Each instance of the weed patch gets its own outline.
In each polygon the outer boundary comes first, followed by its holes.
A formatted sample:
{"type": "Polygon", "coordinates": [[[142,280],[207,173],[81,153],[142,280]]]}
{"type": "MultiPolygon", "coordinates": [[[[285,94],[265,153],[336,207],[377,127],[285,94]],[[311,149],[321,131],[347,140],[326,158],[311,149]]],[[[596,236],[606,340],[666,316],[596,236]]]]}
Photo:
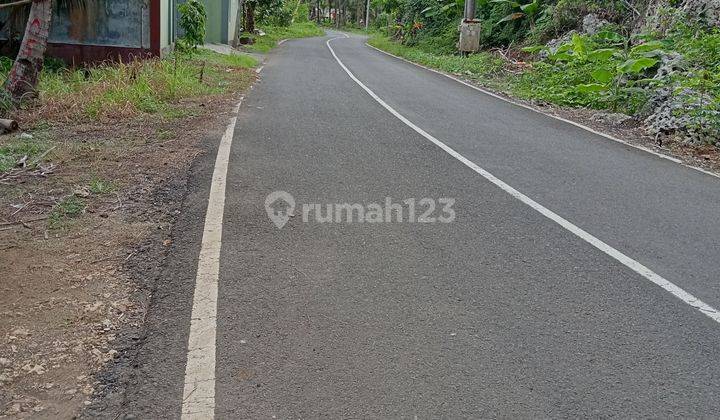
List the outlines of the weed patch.
{"type": "Polygon", "coordinates": [[[38,160],[48,151],[48,145],[42,141],[31,139],[24,139],[18,137],[5,144],[0,147],[0,173],[6,172],[15,167],[20,160],[24,159],[27,165],[34,165],[40,163],[38,160]]]}
{"type": "Polygon", "coordinates": [[[116,186],[114,182],[100,178],[94,177],[90,182],[88,186],[88,190],[93,194],[99,194],[97,195],[107,194],[112,192],[116,190],[116,186]]]}
{"type": "Polygon", "coordinates": [[[65,198],[60,201],[54,206],[49,218],[49,227],[52,229],[57,229],[65,227],[70,220],[77,217],[82,214],[86,206],[82,200],[73,195],[65,198]]]}

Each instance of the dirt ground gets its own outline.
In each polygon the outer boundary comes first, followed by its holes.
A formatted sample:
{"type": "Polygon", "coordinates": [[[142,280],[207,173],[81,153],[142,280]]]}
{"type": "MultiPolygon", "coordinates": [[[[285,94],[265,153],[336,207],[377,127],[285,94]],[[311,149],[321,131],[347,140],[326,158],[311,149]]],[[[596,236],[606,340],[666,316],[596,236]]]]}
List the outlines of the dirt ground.
{"type": "MultiPolygon", "coordinates": [[[[141,335],[145,312],[170,239],[171,230],[184,196],[188,169],[193,159],[219,140],[227,125],[231,108],[255,78],[254,70],[246,69],[239,92],[187,100],[173,105],[184,110],[183,116],[166,118],[149,114],[79,124],[41,119],[30,110],[18,114],[21,128],[30,127],[30,133],[53,144],[52,159],[40,169],[0,180],[0,361],[0,418],[74,418],[108,385],[99,379],[100,373],[120,358],[141,335]],[[57,218],[57,205],[69,197],[83,205],[82,213],[71,218],[57,218]]],[[[0,135],[0,146],[10,137],[0,135]]]]}

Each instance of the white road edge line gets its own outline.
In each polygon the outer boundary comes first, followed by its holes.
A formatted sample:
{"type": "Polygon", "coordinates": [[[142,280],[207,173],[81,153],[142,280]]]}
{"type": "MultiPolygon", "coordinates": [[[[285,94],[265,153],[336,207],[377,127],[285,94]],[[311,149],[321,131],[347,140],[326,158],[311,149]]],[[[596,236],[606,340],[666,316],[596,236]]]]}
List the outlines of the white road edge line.
{"type": "Polygon", "coordinates": [[[216,323],[219,269],[222,236],[222,230],[225,200],[226,180],[234,131],[242,99],[233,109],[232,117],[220,142],[215,163],[206,214],[196,277],[187,354],[181,420],[205,420],[214,418],[215,404],[216,323]]]}
{"type": "Polygon", "coordinates": [[[604,133],[582,124],[565,118],[548,113],[542,111],[522,103],[497,94],[467,82],[454,76],[435,69],[430,68],[382,50],[369,44],[366,41],[365,45],[375,50],[384,54],[434,73],[444,76],[484,94],[511,104],[560,121],[575,126],[584,130],[630,147],[640,150],[700,172],[720,179],[720,175],[709,171],[700,167],[688,164],[677,158],[658,152],[647,147],[633,144],[608,134],[604,133]]]}
{"type": "Polygon", "coordinates": [[[355,82],[377,102],[394,116],[425,138],[501,189],[573,234],[665,290],[718,323],[720,323],[720,312],[673,283],[654,272],[645,266],[595,237],[512,187],[457,152],[413,123],[385,102],[376,94],[358,79],[344,64],[338,57],[329,42],[343,37],[337,37],[326,41],[326,45],[340,66],[349,76],[355,82]]]}

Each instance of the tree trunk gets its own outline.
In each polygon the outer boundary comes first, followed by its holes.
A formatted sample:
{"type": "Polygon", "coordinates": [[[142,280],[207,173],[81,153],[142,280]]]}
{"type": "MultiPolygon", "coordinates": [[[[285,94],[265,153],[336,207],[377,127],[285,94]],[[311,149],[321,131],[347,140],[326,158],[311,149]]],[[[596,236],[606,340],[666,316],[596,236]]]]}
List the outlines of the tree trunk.
{"type": "Polygon", "coordinates": [[[338,30],[340,27],[340,22],[341,16],[340,16],[342,9],[343,5],[341,4],[340,0],[338,0],[335,13],[335,26],[338,30]]]}
{"type": "Polygon", "coordinates": [[[245,1],[245,22],[244,27],[245,31],[252,34],[255,30],[255,24],[254,15],[255,5],[254,1],[245,1]]]}
{"type": "Polygon", "coordinates": [[[52,0],[34,0],[31,7],[22,43],[18,54],[4,86],[11,96],[14,102],[18,103],[24,99],[35,95],[40,72],[42,70],[52,16],[52,0]]]}
{"type": "Polygon", "coordinates": [[[244,0],[238,0],[238,9],[236,14],[236,18],[234,31],[234,35],[233,46],[238,48],[240,38],[242,34],[243,20],[244,0]]]}

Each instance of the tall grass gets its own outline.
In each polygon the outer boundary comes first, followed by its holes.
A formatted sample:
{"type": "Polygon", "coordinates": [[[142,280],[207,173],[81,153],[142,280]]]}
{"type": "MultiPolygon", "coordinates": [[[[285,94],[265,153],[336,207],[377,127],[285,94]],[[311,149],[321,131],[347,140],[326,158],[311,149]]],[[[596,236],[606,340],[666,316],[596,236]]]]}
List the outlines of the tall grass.
{"type": "MultiPolygon", "coordinates": [[[[183,98],[222,93],[233,87],[233,78],[239,78],[241,71],[257,64],[252,57],[241,55],[227,56],[210,51],[202,50],[192,56],[176,56],[163,59],[137,60],[128,63],[106,64],[87,69],[51,68],[42,72],[38,88],[40,100],[39,111],[63,116],[67,118],[85,117],[94,119],[141,113],[155,113],[168,111],[172,103],[183,98]]],[[[0,77],[4,77],[9,68],[0,64],[0,77]]]]}
{"type": "Polygon", "coordinates": [[[377,48],[416,63],[453,74],[460,74],[464,77],[489,82],[497,80],[503,68],[503,61],[489,53],[485,52],[476,53],[466,57],[452,54],[434,53],[427,52],[420,47],[407,46],[394,41],[382,34],[374,33],[368,41],[369,44],[377,48]]]}

